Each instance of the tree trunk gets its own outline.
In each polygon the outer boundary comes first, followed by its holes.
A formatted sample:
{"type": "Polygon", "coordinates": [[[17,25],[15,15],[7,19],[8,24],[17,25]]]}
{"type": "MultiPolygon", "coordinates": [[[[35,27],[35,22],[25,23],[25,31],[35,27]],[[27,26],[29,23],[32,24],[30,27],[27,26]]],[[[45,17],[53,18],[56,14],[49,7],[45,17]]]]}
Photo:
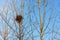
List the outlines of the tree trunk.
{"type": "Polygon", "coordinates": [[[23,34],[22,36],[23,32],[22,28],[19,24],[19,40],[23,40],[23,34]]]}

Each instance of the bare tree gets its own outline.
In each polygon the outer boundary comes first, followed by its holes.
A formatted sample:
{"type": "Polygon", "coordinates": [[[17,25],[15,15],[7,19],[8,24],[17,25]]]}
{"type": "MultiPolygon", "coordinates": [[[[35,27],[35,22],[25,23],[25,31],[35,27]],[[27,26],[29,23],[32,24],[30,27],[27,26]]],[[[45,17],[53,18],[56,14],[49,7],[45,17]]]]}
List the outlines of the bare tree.
{"type": "MultiPolygon", "coordinates": [[[[55,26],[58,21],[56,18],[57,15],[56,16],[53,16],[53,11],[54,11],[54,8],[52,7],[54,5],[54,3],[51,3],[53,5],[47,10],[48,7],[49,7],[50,3],[49,3],[49,0],[11,0],[10,3],[8,3],[8,5],[6,7],[4,5],[3,10],[0,12],[0,16],[1,16],[1,21],[3,25],[5,25],[4,30],[2,32],[4,31],[4,35],[3,38],[4,40],[9,40],[10,39],[11,40],[12,39],[12,40],[45,40],[48,39],[48,40],[54,40],[55,39],[59,40],[59,38],[58,37],[56,37],[57,35],[60,35],[60,32],[59,32],[54,29],[57,29],[58,31],[59,27],[57,26],[57,28],[55,28],[56,26],[55,26]],[[10,37],[8,36],[8,34],[11,35],[11,39],[10,39],[10,37]],[[7,27],[7,29],[5,29],[5,27],[7,27]],[[9,30],[10,32],[6,31],[9,30]],[[7,37],[8,39],[6,39],[7,37]],[[29,1],[27,2],[27,1],[29,1]],[[44,9],[42,10],[42,9],[44,9]],[[48,13],[48,12],[50,12],[48,13]],[[52,22],[54,22],[52,23],[52,22]],[[12,35],[12,34],[14,34],[12,35]],[[55,35],[56,34],[56,36],[55,35]],[[26,11],[27,10],[27,11],[26,11]],[[5,31],[4,30],[5,30],[5,31]],[[52,36],[51,36],[52,35],[52,36]],[[8,37],[7,36],[8,36],[8,37]]],[[[6,0],[6,4],[8,2],[8,0],[6,0]]]]}
{"type": "Polygon", "coordinates": [[[3,40],[7,40],[8,38],[9,33],[8,28],[7,29],[6,27],[2,29],[0,35],[1,36],[3,40]]]}

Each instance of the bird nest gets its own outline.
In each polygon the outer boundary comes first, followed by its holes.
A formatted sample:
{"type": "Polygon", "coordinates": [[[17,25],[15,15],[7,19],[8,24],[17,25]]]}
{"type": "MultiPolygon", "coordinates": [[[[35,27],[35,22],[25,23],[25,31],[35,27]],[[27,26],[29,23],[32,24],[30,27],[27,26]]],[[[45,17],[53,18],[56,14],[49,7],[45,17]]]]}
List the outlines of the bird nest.
{"type": "Polygon", "coordinates": [[[20,24],[21,24],[23,19],[22,15],[17,15],[15,20],[20,24]]]}

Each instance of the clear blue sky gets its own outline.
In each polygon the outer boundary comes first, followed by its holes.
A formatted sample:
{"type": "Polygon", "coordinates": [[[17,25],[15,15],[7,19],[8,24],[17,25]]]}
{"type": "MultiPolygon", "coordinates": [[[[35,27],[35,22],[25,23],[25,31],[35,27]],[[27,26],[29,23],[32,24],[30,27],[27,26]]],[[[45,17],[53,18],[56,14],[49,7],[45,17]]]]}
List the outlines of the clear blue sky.
{"type": "MultiPolygon", "coordinates": [[[[43,4],[43,1],[41,0],[40,7],[41,5],[40,9],[41,8],[40,10],[42,11],[40,11],[43,17],[44,12],[45,10],[47,14],[46,15],[46,20],[44,25],[44,29],[48,23],[49,20],[48,20],[50,16],[51,13],[53,18],[54,17],[54,19],[52,19],[50,23],[48,28],[50,29],[46,29],[48,30],[46,32],[50,30],[52,31],[52,27],[53,23],[55,23],[54,28],[54,29],[56,32],[60,25],[60,17],[59,19],[60,15],[60,0],[45,0],[48,1],[48,4],[46,8],[45,7],[43,4]],[[56,20],[56,22],[54,22],[54,20],[55,18],[56,20]],[[51,9],[52,7],[52,11],[51,9]],[[45,8],[45,9],[44,10],[44,8],[45,8]],[[57,16],[57,14],[58,14],[58,15],[57,16]]],[[[30,15],[31,16],[32,22],[35,23],[36,22],[35,15],[37,18],[38,22],[37,23],[41,22],[40,21],[39,22],[40,18],[38,10],[37,0],[35,0],[31,2],[31,3],[34,7],[35,13],[37,15],[32,14],[34,13],[32,11],[30,15]],[[33,18],[32,19],[32,17],[33,17],[33,18]]],[[[28,8],[28,6],[30,3],[30,0],[27,0],[27,1],[24,7],[24,12],[25,14],[24,15],[26,15],[26,16],[23,17],[26,18],[24,20],[26,21],[23,23],[27,22],[27,18],[29,17],[27,17],[26,12],[27,14],[28,8]]],[[[5,6],[11,1],[9,0],[9,2],[5,2],[5,0],[0,0],[0,11],[3,7],[4,6],[5,6]]],[[[52,38],[52,33],[48,33],[50,34],[45,34],[43,38],[45,39],[43,40],[48,40],[51,36],[52,38]]],[[[20,3],[19,5],[20,1],[19,2],[18,0],[16,5],[19,13],[20,13],[20,3]]],[[[39,31],[39,24],[37,25],[38,24],[35,24],[38,28],[39,31]]],[[[1,23],[0,24],[0,29],[2,25],[5,25],[1,23]]],[[[34,34],[37,33],[35,34],[39,34],[35,31],[34,30],[34,34]]],[[[39,40],[39,37],[35,39],[35,40],[39,40]]],[[[60,36],[56,36],[59,38],[60,36]]],[[[58,31],[60,32],[59,29],[58,31]]],[[[44,4],[45,4],[45,3],[44,2],[44,4]]],[[[30,8],[30,10],[31,10],[31,9],[30,8]]],[[[55,35],[55,34],[54,33],[54,35],[55,35]]]]}

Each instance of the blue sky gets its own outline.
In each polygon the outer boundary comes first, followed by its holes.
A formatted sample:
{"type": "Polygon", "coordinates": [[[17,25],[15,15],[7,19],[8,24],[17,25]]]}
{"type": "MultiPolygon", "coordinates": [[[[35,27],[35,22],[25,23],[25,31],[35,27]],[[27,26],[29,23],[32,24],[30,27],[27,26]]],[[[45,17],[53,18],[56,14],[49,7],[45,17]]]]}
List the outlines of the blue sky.
{"type": "MultiPolygon", "coordinates": [[[[41,0],[41,2],[40,2],[40,11],[42,16],[42,20],[43,20],[43,14],[44,14],[44,12],[46,12],[46,17],[45,17],[46,19],[45,19],[45,23],[44,23],[44,30],[47,24],[48,24],[49,18],[51,13],[52,14],[51,16],[53,17],[53,19],[52,18],[48,27],[46,30],[47,33],[50,29],[51,33],[48,34],[45,34],[43,37],[45,40],[48,40],[49,39],[49,37],[52,37],[52,27],[53,27],[53,24],[54,24],[54,30],[57,31],[58,28],[60,28],[59,26],[60,26],[60,18],[59,18],[60,17],[60,0],[46,0],[46,2],[44,4],[46,4],[48,2],[47,7],[46,7],[43,5],[43,0],[41,0]],[[54,20],[56,20],[55,22],[54,20]],[[59,14],[57,15],[57,14],[59,14]],[[55,24],[54,23],[55,23],[55,24]],[[47,37],[47,38],[46,38],[47,37]]],[[[35,24],[35,26],[37,26],[38,30],[39,30],[40,25],[39,24],[40,23],[40,16],[39,17],[38,4],[37,4],[37,0],[32,1],[28,0],[26,2],[24,7],[23,13],[24,13],[24,24],[26,24],[26,23],[28,24],[28,27],[26,28],[27,32],[29,29],[32,30],[30,29],[31,27],[30,27],[31,25],[29,24],[30,23],[29,21],[30,21],[29,16],[32,20],[31,21],[33,22],[31,24],[35,24]],[[31,12],[30,14],[26,12],[28,11],[28,7],[30,3],[32,5],[30,9],[31,12]],[[32,6],[34,7],[35,15],[34,15],[34,12],[32,11],[33,10],[32,8],[32,6]],[[36,18],[37,18],[37,21],[36,21],[36,18]],[[27,14],[29,14],[28,16],[27,14]],[[36,23],[36,24],[35,23],[36,23]]],[[[9,5],[10,2],[10,0],[7,2],[5,0],[0,0],[0,10],[2,10],[3,7],[6,7],[7,5],[9,5]]],[[[17,0],[15,5],[16,5],[19,14],[21,13],[21,8],[20,8],[20,4],[19,4],[21,1],[18,0],[18,1],[17,0]]],[[[39,35],[39,33],[37,32],[37,30],[35,29],[34,33],[33,33],[35,35],[35,34],[38,34],[39,35]]],[[[2,25],[5,25],[3,23],[0,23],[0,27],[2,27],[2,25]]],[[[39,37],[35,38],[35,40],[39,40],[39,37]]],[[[59,38],[60,36],[57,35],[57,36],[59,38]]],[[[34,26],[33,26],[33,29],[34,29],[34,26]]],[[[60,34],[60,31],[58,30],[60,34]]],[[[54,36],[55,36],[55,33],[54,33],[54,36]]],[[[50,38],[50,40],[52,39],[50,38]]],[[[11,22],[13,22],[11,21],[11,22]]],[[[12,14],[12,13],[11,13],[12,14]]],[[[11,24],[11,23],[10,23],[11,24]]]]}

